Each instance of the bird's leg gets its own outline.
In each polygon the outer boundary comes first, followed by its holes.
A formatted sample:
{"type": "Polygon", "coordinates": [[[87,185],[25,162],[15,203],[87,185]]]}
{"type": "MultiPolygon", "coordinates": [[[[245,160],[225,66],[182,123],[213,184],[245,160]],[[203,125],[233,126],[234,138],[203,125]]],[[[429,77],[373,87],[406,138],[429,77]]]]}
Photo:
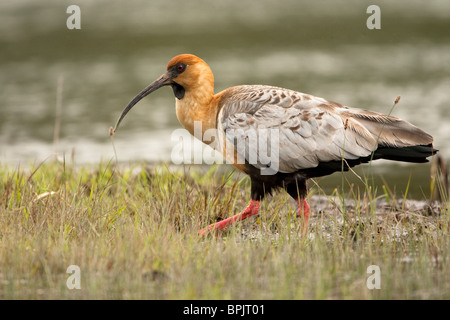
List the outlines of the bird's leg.
{"type": "Polygon", "coordinates": [[[310,207],[305,198],[300,198],[297,200],[298,206],[298,213],[297,217],[303,219],[303,223],[302,234],[306,234],[304,233],[307,232],[308,228],[308,224],[310,207]]]}
{"type": "Polygon", "coordinates": [[[251,216],[258,214],[259,206],[259,201],[251,199],[249,204],[242,212],[231,217],[210,225],[209,226],[198,231],[198,234],[204,236],[206,235],[207,231],[222,229],[231,224],[235,223],[235,222],[243,220],[251,216]]]}
{"type": "Polygon", "coordinates": [[[310,207],[306,200],[307,190],[306,179],[299,179],[294,182],[289,184],[285,188],[289,195],[297,202],[298,206],[298,212],[297,217],[303,220],[303,224],[301,232],[303,235],[308,231],[308,223],[309,217],[310,207]]]}

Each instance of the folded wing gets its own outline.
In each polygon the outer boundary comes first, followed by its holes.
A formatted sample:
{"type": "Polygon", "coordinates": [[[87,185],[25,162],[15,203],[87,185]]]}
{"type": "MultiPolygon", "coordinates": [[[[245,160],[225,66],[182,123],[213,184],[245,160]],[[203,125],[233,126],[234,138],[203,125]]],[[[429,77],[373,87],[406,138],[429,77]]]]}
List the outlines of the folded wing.
{"type": "Polygon", "coordinates": [[[431,136],[413,125],[398,118],[364,110],[351,108],[317,97],[286,89],[268,86],[239,86],[230,88],[223,92],[217,119],[217,126],[222,143],[221,150],[225,154],[226,145],[231,143],[235,153],[235,158],[250,164],[257,168],[274,167],[278,168],[279,172],[288,173],[317,167],[324,163],[339,162],[344,159],[356,164],[371,158],[383,158],[403,161],[424,162],[426,157],[432,154],[433,150],[431,146],[433,140],[431,136]]]}

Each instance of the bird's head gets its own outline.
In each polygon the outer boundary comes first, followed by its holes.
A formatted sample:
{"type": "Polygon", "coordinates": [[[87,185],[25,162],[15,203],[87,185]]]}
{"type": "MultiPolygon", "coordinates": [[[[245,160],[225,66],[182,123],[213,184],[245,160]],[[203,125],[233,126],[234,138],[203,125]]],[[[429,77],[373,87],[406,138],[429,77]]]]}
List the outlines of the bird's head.
{"type": "Polygon", "coordinates": [[[171,86],[173,90],[175,97],[180,100],[184,98],[187,92],[203,91],[212,96],[214,88],[214,80],[212,72],[208,65],[201,59],[195,55],[187,54],[181,54],[171,59],[167,66],[167,71],[157,79],[145,88],[137,95],[133,98],[123,111],[116,124],[114,131],[117,129],[120,123],[133,106],[143,98],[151,93],[164,86],[171,86]]]}

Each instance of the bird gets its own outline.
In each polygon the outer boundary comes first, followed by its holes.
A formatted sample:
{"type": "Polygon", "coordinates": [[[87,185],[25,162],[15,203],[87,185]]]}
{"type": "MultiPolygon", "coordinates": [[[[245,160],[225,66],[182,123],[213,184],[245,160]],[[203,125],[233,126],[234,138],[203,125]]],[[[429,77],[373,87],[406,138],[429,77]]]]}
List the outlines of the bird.
{"type": "Polygon", "coordinates": [[[337,171],[348,171],[351,167],[379,159],[416,163],[428,162],[427,158],[439,151],[433,148],[433,136],[412,124],[394,116],[347,106],[333,101],[281,87],[265,85],[236,85],[214,94],[214,74],[205,61],[193,54],[181,54],[172,58],[167,65],[166,72],[146,87],[130,101],[119,117],[112,133],[116,131],[125,116],[140,100],[161,87],[168,86],[172,88],[175,99],[176,116],[183,127],[192,134],[217,150],[236,168],[250,177],[251,186],[249,203],[242,212],[198,230],[198,234],[203,236],[212,231],[220,229],[258,214],[261,200],[278,189],[285,190],[298,204],[297,216],[302,222],[302,233],[307,232],[310,207],[306,200],[308,179],[325,176],[337,171]],[[209,130],[217,132],[216,139],[206,139],[204,134],[209,130]],[[201,133],[195,132],[195,123],[201,123],[201,133]],[[270,150],[270,162],[265,159],[270,150]]]}

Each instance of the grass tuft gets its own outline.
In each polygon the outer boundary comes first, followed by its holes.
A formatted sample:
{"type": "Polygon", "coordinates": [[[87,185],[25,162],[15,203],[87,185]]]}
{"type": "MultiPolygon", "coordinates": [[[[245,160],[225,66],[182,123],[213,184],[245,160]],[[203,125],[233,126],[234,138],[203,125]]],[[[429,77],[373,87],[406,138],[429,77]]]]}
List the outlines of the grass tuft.
{"type": "Polygon", "coordinates": [[[307,237],[300,236],[301,223],[295,217],[296,205],[285,193],[277,193],[262,202],[260,215],[204,238],[197,236],[197,230],[219,220],[237,213],[247,204],[249,195],[249,179],[224,167],[173,167],[166,165],[133,164],[126,166],[110,162],[76,167],[68,163],[55,161],[27,167],[0,167],[0,299],[317,299],[405,299],[450,298],[449,249],[450,222],[448,202],[440,204],[408,199],[408,188],[398,198],[388,185],[379,189],[367,181],[362,188],[343,178],[341,187],[326,196],[318,181],[313,183],[309,197],[311,212],[309,233],[307,237]],[[367,267],[378,264],[381,271],[381,289],[370,290],[367,286],[367,267]],[[69,274],[65,272],[70,265],[80,266],[81,289],[69,290],[66,285],[69,274]]]}

